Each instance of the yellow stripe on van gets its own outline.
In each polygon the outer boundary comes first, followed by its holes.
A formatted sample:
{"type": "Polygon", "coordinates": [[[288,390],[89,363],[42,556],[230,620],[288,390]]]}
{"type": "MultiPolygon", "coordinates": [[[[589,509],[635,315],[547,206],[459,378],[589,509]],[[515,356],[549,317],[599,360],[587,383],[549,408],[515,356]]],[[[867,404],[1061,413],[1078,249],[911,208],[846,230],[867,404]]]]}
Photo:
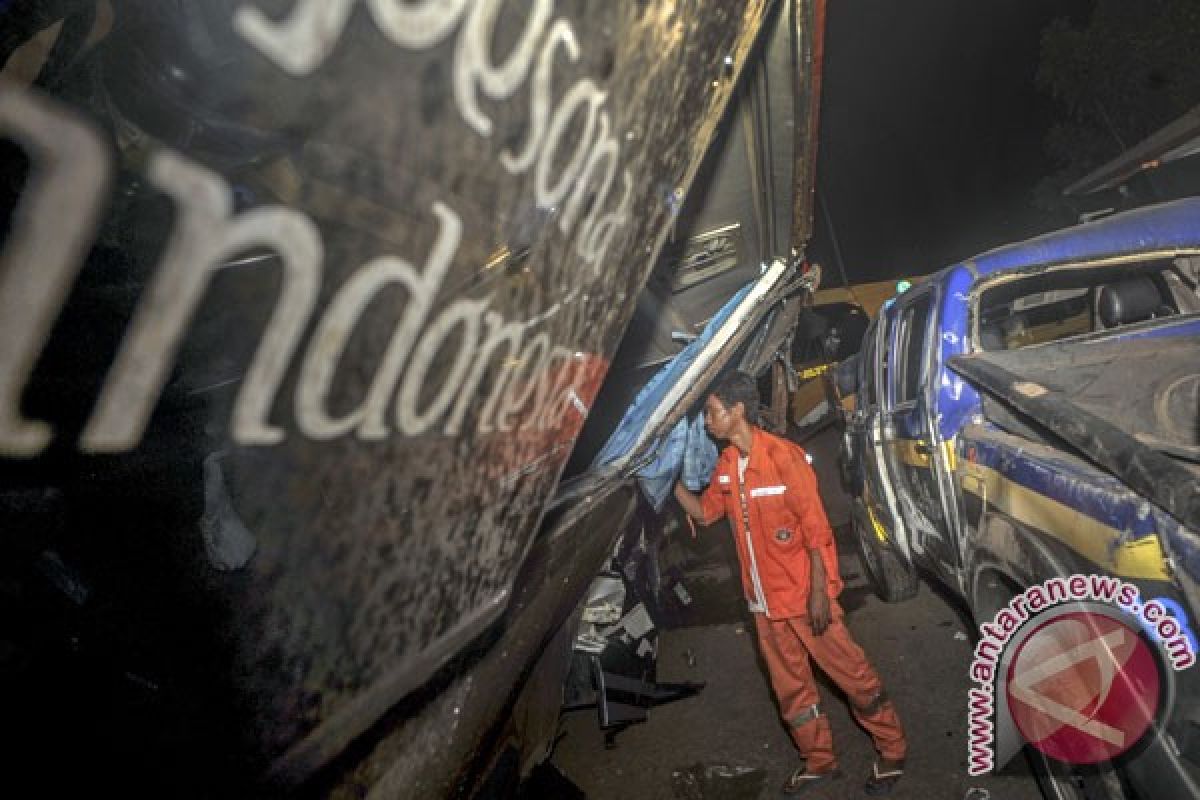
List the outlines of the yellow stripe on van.
{"type": "MultiPolygon", "coordinates": [[[[896,439],[888,442],[896,458],[902,463],[908,466],[927,469],[931,468],[930,455],[917,451],[919,440],[913,439],[896,439]]],[[[942,446],[949,468],[952,472],[958,463],[954,437],[943,442],[942,446]]]]}
{"type": "Polygon", "coordinates": [[[1165,558],[1157,535],[1147,535],[1128,542],[1121,532],[1079,511],[1024,486],[989,467],[968,463],[963,465],[963,489],[979,497],[989,504],[1030,527],[1063,543],[1084,558],[1120,577],[1161,581],[1170,580],[1165,558]]]}
{"type": "Polygon", "coordinates": [[[918,440],[910,439],[895,439],[889,443],[893,449],[895,457],[902,463],[908,466],[926,469],[930,468],[930,455],[918,451],[918,440]]]}
{"type": "Polygon", "coordinates": [[[871,525],[875,535],[880,542],[886,544],[888,540],[888,533],[886,529],[879,520],[873,509],[871,502],[864,496],[864,505],[867,511],[871,525]]]}

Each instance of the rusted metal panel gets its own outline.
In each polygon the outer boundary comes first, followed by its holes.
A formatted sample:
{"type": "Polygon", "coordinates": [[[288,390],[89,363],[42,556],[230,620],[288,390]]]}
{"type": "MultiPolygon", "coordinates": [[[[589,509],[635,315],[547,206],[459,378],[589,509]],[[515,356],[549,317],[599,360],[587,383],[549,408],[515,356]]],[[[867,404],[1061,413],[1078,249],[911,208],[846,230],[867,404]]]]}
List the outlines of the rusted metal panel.
{"type": "Polygon", "coordinates": [[[562,700],[562,686],[574,637],[578,602],[634,511],[636,488],[626,483],[586,497],[557,519],[548,520],[522,569],[504,629],[494,644],[484,643],[467,651],[460,667],[446,671],[435,692],[408,705],[405,724],[391,726],[369,742],[357,763],[338,776],[329,793],[333,798],[470,796],[487,773],[492,757],[507,748],[548,748],[553,738],[538,739],[529,727],[554,730],[562,700]],[[540,703],[525,692],[527,686],[555,695],[550,703],[540,703]]]}
{"type": "Polygon", "coordinates": [[[808,241],[812,233],[816,180],[815,175],[818,144],[820,100],[823,80],[826,21],[826,0],[810,0],[794,4],[794,22],[797,31],[796,39],[800,44],[797,55],[797,72],[805,77],[797,83],[797,107],[808,110],[801,133],[795,137],[795,167],[791,240],[794,246],[808,241]]]}
{"type": "MultiPolygon", "coordinates": [[[[594,395],[686,187],[707,147],[766,13],[767,2],[506,3],[501,0],[395,3],[384,0],[131,0],[45,3],[42,15],[0,17],[8,54],[66,15],[31,86],[13,72],[0,87],[3,205],[11,214],[0,262],[0,520],[20,538],[6,543],[4,572],[16,588],[13,613],[38,610],[41,574],[75,575],[84,597],[46,637],[67,637],[140,687],[131,718],[89,721],[134,732],[126,747],[165,764],[209,758],[215,775],[256,775],[271,765],[287,780],[302,778],[372,725],[501,614],[582,419],[578,408],[594,395]]],[[[52,652],[25,641],[32,663],[52,652]]]]}

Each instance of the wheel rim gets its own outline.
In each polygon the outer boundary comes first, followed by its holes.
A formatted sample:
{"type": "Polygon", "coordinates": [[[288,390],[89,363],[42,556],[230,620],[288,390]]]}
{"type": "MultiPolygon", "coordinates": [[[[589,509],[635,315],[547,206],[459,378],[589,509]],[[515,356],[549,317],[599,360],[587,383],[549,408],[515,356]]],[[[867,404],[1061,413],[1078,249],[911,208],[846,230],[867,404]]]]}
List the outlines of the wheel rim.
{"type": "Polygon", "coordinates": [[[1047,800],[1124,800],[1128,797],[1115,770],[1111,769],[1101,773],[1085,775],[1066,765],[1051,759],[1031,746],[1030,751],[1041,779],[1043,794],[1047,800]]]}

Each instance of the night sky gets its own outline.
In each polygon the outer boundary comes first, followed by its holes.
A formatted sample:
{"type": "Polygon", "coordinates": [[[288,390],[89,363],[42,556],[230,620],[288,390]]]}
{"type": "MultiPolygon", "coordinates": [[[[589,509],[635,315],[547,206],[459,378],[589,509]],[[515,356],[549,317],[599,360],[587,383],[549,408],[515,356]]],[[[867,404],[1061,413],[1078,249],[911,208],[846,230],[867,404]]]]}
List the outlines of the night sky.
{"type": "Polygon", "coordinates": [[[857,283],[900,275],[922,275],[987,249],[1056,227],[1033,207],[1033,186],[1055,167],[1043,153],[1042,142],[1056,109],[1035,85],[1041,29],[1054,17],[1087,18],[1091,0],[830,0],[817,179],[819,191],[810,256],[825,266],[826,286],[841,285],[825,213],[831,218],[850,282],[857,283]]]}

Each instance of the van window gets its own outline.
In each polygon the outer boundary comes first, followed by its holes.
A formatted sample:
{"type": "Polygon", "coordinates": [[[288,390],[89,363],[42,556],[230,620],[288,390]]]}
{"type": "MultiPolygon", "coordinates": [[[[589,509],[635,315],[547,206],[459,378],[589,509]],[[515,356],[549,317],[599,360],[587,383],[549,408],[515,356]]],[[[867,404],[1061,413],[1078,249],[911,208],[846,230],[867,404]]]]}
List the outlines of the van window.
{"type": "Polygon", "coordinates": [[[915,301],[903,312],[901,326],[901,340],[899,344],[898,381],[896,396],[896,403],[901,404],[913,401],[917,398],[920,388],[921,370],[932,299],[932,293],[926,293],[915,301]]]}
{"type": "Polygon", "coordinates": [[[1200,312],[1200,295],[1197,290],[1195,258],[1182,257],[1166,258],[1156,257],[1144,261],[1116,264],[1070,265],[1003,282],[983,293],[979,305],[978,346],[987,351],[1013,350],[1156,319],[1200,312]]]}

